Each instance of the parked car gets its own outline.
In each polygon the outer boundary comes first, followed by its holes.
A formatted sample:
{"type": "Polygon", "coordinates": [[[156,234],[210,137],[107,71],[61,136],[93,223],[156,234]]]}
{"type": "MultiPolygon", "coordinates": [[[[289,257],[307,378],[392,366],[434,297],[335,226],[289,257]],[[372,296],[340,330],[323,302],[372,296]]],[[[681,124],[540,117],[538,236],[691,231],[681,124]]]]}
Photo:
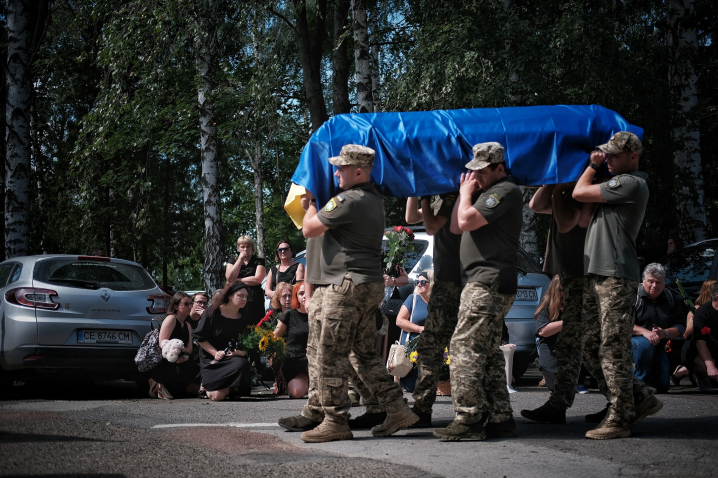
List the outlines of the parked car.
{"type": "MultiPolygon", "coordinates": [[[[543,272],[541,268],[523,249],[519,249],[518,256],[518,288],[514,303],[505,320],[509,332],[510,342],[516,345],[513,366],[513,375],[516,380],[523,375],[536,356],[536,345],[535,338],[536,326],[533,317],[536,309],[550,282],[550,278],[543,272]]],[[[409,227],[414,233],[414,252],[408,255],[405,267],[410,280],[409,284],[398,289],[403,300],[413,292],[413,282],[422,270],[433,270],[433,236],[426,234],[424,226],[409,227]]]]}
{"type": "Polygon", "coordinates": [[[684,248],[663,257],[657,261],[665,266],[667,270],[666,285],[677,293],[678,291],[676,280],[680,281],[688,297],[694,300],[699,296],[701,285],[706,279],[718,277],[718,258],[716,254],[718,247],[718,237],[697,242],[689,245],[684,248]]]}
{"type": "MultiPolygon", "coordinates": [[[[516,380],[523,375],[536,356],[536,346],[535,337],[536,327],[533,315],[551,280],[532,259],[526,252],[520,249],[518,253],[518,289],[514,303],[506,318],[506,322],[510,338],[510,342],[516,345],[513,368],[513,375],[516,380]]],[[[405,268],[410,280],[408,285],[398,288],[402,303],[413,291],[413,282],[422,270],[433,270],[433,236],[427,234],[424,226],[414,226],[409,228],[414,232],[415,238],[413,242],[414,251],[406,256],[405,268]]],[[[296,261],[306,265],[305,250],[295,256],[296,261]]],[[[265,309],[269,307],[268,298],[265,302],[265,309]]],[[[383,246],[386,250],[386,239],[383,246]]]]}
{"type": "Polygon", "coordinates": [[[0,264],[0,375],[18,380],[50,373],[98,379],[137,378],[137,370],[133,359],[154,318],[163,319],[170,299],[139,264],[125,260],[90,256],[62,255],[38,255],[8,259],[0,264]]]}

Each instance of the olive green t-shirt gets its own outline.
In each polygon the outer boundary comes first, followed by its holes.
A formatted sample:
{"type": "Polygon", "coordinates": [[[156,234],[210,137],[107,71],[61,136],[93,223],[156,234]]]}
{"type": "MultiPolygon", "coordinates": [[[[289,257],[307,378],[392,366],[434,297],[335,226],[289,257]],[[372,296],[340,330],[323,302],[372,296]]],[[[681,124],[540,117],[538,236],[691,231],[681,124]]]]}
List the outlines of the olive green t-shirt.
{"type": "Polygon", "coordinates": [[[463,270],[462,283],[475,282],[490,284],[498,277],[499,283],[499,292],[503,294],[515,294],[517,289],[517,255],[519,247],[519,238],[523,222],[523,198],[520,190],[508,176],[481,193],[472,206],[487,220],[488,224],[475,230],[463,232],[460,247],[460,259],[463,270]]]}
{"type": "MultiPolygon", "coordinates": [[[[584,247],[587,229],[577,225],[572,229],[565,233],[560,233],[554,216],[552,213],[547,246],[546,255],[543,270],[552,277],[557,274],[562,275],[580,276],[584,275],[583,261],[584,247]]],[[[574,207],[580,209],[584,205],[572,198],[572,189],[562,191],[562,200],[566,208],[574,207]]]]}
{"type": "Polygon", "coordinates": [[[316,214],[321,223],[329,228],[324,234],[322,242],[321,267],[321,280],[331,284],[342,285],[346,272],[350,274],[354,283],[374,282],[383,280],[381,260],[385,218],[381,195],[371,183],[362,183],[335,196],[316,214]]]}
{"type": "Polygon", "coordinates": [[[584,252],[584,269],[586,274],[594,274],[610,277],[619,277],[640,282],[640,270],[636,252],[635,241],[642,223],[649,195],[649,191],[646,182],[647,174],[637,171],[628,174],[618,175],[600,185],[602,195],[606,202],[598,204],[587,230],[584,252]]]}
{"type": "Polygon", "coordinates": [[[328,285],[323,281],[321,279],[321,258],[322,242],[323,236],[316,237],[307,239],[307,243],[305,256],[306,260],[305,273],[305,279],[309,284],[318,285],[328,285]]]}

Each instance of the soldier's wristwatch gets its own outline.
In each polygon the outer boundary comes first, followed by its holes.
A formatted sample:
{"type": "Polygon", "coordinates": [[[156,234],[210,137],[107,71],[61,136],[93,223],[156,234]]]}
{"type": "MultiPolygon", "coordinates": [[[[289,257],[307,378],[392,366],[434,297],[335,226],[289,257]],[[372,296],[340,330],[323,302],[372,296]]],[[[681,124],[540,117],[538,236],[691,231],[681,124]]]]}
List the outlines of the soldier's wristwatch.
{"type": "Polygon", "coordinates": [[[601,166],[594,164],[596,163],[591,162],[590,161],[589,166],[596,171],[598,171],[600,167],[601,166]]]}

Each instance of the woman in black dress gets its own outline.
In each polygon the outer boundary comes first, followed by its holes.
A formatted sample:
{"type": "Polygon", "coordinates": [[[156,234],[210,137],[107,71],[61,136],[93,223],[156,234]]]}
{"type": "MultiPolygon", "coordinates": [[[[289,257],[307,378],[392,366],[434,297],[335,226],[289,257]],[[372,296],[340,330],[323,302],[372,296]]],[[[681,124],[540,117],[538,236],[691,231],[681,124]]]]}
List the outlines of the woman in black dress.
{"type": "Polygon", "coordinates": [[[255,248],[253,239],[248,236],[240,236],[237,241],[239,255],[236,259],[232,257],[227,261],[225,277],[228,282],[238,279],[248,287],[248,297],[243,316],[248,319],[251,319],[255,325],[264,315],[264,295],[261,284],[266,274],[265,259],[254,255],[255,248]]]}
{"type": "Polygon", "coordinates": [[[277,284],[283,282],[292,285],[304,279],[304,265],[295,261],[294,258],[295,254],[292,246],[290,242],[286,240],[282,240],[277,245],[275,259],[279,264],[270,268],[265,286],[265,294],[269,299],[273,299],[277,284]]]}
{"type": "Polygon", "coordinates": [[[178,339],[182,341],[184,345],[181,356],[173,363],[164,358],[155,368],[149,371],[150,396],[154,398],[172,399],[174,395],[178,395],[184,393],[196,395],[199,388],[199,365],[189,359],[192,349],[192,330],[187,320],[192,306],[190,297],[182,291],[177,291],[170,301],[168,308],[169,315],[162,322],[159,335],[159,343],[162,344],[164,340],[178,339]]]}
{"type": "Polygon", "coordinates": [[[274,332],[274,337],[283,337],[286,333],[286,355],[282,370],[282,374],[287,385],[289,395],[293,398],[301,398],[307,394],[309,385],[308,364],[306,353],[309,329],[308,324],[308,317],[305,300],[305,287],[303,282],[299,282],[293,286],[292,297],[292,308],[283,313],[274,332]]]}
{"type": "Polygon", "coordinates": [[[247,354],[240,350],[227,350],[231,340],[236,341],[248,325],[255,325],[252,321],[244,316],[243,312],[247,302],[248,288],[243,282],[236,280],[228,283],[220,292],[210,308],[202,317],[194,333],[202,350],[200,350],[200,366],[203,386],[212,401],[223,401],[231,392],[233,397],[250,395],[252,373],[247,354]]]}

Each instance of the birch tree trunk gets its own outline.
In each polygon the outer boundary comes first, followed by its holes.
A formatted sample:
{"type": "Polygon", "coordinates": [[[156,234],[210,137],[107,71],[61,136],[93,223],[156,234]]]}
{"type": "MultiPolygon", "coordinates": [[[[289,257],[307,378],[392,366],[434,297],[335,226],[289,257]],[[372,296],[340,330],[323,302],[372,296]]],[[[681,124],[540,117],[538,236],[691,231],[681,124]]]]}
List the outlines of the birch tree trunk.
{"type": "Polygon", "coordinates": [[[348,19],[348,15],[351,4],[350,0],[335,0],[333,40],[334,41],[333,56],[333,115],[349,113],[351,109],[349,98],[349,88],[348,83],[351,64],[348,57],[348,42],[347,37],[348,19]]]}
{"type": "Polygon", "coordinates": [[[261,168],[262,162],[262,147],[258,142],[255,146],[254,154],[247,150],[245,150],[253,170],[253,174],[255,190],[254,189],[255,206],[257,245],[257,252],[258,256],[264,258],[265,256],[264,218],[263,189],[263,181],[261,168]]]}
{"type": "Polygon", "coordinates": [[[380,47],[378,43],[378,26],[377,28],[378,6],[379,0],[374,1],[374,8],[369,11],[368,18],[369,37],[374,39],[370,41],[371,71],[372,96],[373,104],[373,112],[381,112],[381,103],[379,55],[380,47]]]}
{"type": "Polygon", "coordinates": [[[7,96],[6,101],[6,147],[5,170],[5,257],[10,258],[29,254],[29,173],[31,156],[30,99],[31,85],[29,75],[33,29],[30,0],[8,0],[6,16],[8,36],[8,47],[6,73],[7,96]]]}
{"type": "Polygon", "coordinates": [[[686,243],[705,239],[707,223],[704,202],[704,188],[700,149],[700,134],[698,112],[697,76],[694,67],[694,61],[698,46],[697,32],[695,26],[694,0],[670,0],[668,16],[669,28],[668,42],[672,56],[669,71],[669,80],[676,107],[672,122],[672,138],[676,146],[674,158],[677,169],[674,193],[681,239],[686,243]]]}
{"type": "Polygon", "coordinates": [[[219,185],[217,132],[213,94],[212,68],[214,61],[215,40],[212,28],[216,21],[216,13],[210,8],[206,17],[199,20],[196,26],[197,32],[196,42],[197,50],[196,64],[198,79],[198,97],[200,133],[201,177],[203,193],[205,235],[204,256],[204,288],[211,294],[224,285],[222,246],[222,221],[219,185]]]}
{"type": "Polygon", "coordinates": [[[535,261],[538,265],[540,261],[538,246],[536,218],[535,213],[529,208],[529,204],[535,190],[527,188],[521,187],[524,201],[523,208],[523,224],[520,236],[520,245],[535,261]]]}
{"type": "Polygon", "coordinates": [[[364,0],[352,0],[353,22],[354,49],[355,53],[355,74],[357,93],[357,98],[359,113],[366,113],[373,112],[372,83],[370,67],[369,42],[367,27],[366,5],[364,0]]]}

